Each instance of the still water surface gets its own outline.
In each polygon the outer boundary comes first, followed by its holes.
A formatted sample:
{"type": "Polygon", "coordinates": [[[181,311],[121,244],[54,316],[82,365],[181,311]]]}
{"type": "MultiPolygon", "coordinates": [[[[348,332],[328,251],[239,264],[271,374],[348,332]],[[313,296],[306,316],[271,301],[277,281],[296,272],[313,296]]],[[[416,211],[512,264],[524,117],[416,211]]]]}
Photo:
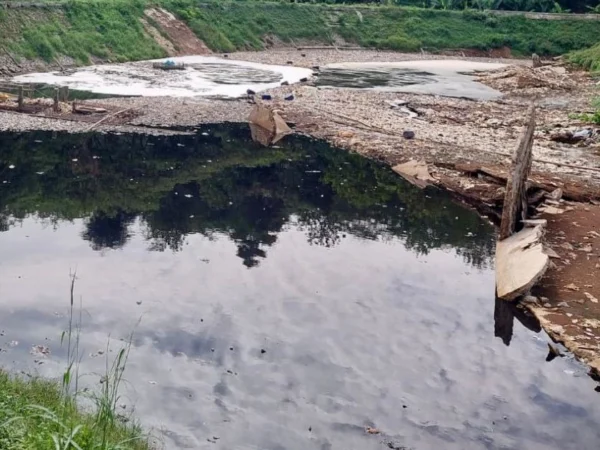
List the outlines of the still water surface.
{"type": "Polygon", "coordinates": [[[413,60],[415,61],[389,62],[347,63],[331,64],[323,67],[316,80],[316,85],[323,87],[366,89],[391,92],[402,92],[420,94],[467,98],[475,100],[489,100],[502,97],[502,93],[477,81],[473,75],[476,71],[486,71],[504,68],[504,64],[482,62],[463,60],[413,60]]]}
{"type": "Polygon", "coordinates": [[[253,144],[245,127],[225,126],[200,129],[194,136],[156,137],[132,135],[0,134],[0,349],[0,366],[57,377],[66,363],[58,338],[66,325],[70,271],[77,270],[76,296],[83,300],[82,384],[96,386],[105,361],[98,353],[110,342],[115,350],[132,329],[136,331],[126,375],[124,414],[132,412],[171,449],[508,449],[596,449],[600,435],[600,399],[584,369],[568,357],[545,363],[547,336],[528,330],[518,321],[506,320],[506,310],[494,322],[493,229],[475,214],[454,204],[439,191],[417,191],[387,169],[362,158],[301,137],[291,137],[278,148],[265,149],[253,144]],[[33,345],[48,345],[53,353],[46,359],[29,354],[33,345]],[[376,427],[382,434],[366,434],[366,426],[376,427]]]}

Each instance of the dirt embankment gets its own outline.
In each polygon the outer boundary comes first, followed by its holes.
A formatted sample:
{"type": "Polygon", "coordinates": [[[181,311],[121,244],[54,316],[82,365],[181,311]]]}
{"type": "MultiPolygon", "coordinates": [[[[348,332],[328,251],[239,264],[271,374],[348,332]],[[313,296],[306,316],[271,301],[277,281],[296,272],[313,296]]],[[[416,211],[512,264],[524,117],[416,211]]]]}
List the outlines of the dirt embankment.
{"type": "Polygon", "coordinates": [[[144,25],[146,30],[163,49],[167,52],[169,56],[190,55],[202,55],[212,53],[205,43],[199,39],[187,25],[169,12],[161,8],[150,8],[144,11],[145,18],[140,19],[144,25]]]}

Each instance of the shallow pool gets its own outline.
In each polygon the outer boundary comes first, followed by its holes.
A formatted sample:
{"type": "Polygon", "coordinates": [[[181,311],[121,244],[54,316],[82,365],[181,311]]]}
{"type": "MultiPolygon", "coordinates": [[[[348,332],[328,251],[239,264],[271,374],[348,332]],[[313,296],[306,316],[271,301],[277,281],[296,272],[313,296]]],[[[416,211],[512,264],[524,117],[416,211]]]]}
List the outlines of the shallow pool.
{"type": "Polygon", "coordinates": [[[316,82],[317,86],[328,87],[363,89],[369,89],[393,92],[400,92],[468,98],[475,100],[490,100],[501,97],[502,93],[476,81],[472,75],[477,71],[485,71],[503,68],[505,64],[486,63],[458,60],[416,60],[403,62],[343,63],[325,66],[319,74],[316,82]]]}
{"type": "Polygon", "coordinates": [[[115,353],[132,330],[135,336],[125,376],[123,414],[132,413],[160,437],[166,448],[265,449],[596,449],[599,436],[600,403],[585,369],[568,357],[545,363],[548,339],[530,319],[513,317],[514,310],[495,305],[493,264],[494,234],[489,224],[436,190],[417,191],[385,167],[309,139],[290,136],[276,148],[263,149],[252,142],[246,126],[200,128],[193,136],[156,137],[106,134],[72,135],[57,133],[0,134],[0,318],[0,363],[2,367],[59,377],[66,364],[59,336],[68,323],[69,274],[76,271],[75,299],[83,304],[81,386],[97,387],[104,366],[107,341],[115,353]],[[48,345],[50,357],[29,354],[33,345],[48,345]],[[366,433],[366,426],[378,429],[378,434],[366,433]]]}

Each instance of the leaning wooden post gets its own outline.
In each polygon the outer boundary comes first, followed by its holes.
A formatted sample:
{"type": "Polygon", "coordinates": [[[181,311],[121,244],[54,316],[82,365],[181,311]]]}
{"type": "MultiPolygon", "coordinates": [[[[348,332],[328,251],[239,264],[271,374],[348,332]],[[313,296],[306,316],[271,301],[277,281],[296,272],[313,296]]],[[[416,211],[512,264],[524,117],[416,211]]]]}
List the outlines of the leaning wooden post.
{"type": "Polygon", "coordinates": [[[69,92],[69,88],[68,86],[64,86],[60,88],[61,92],[61,93],[60,97],[62,102],[68,102],[69,92]]]}
{"type": "Polygon", "coordinates": [[[526,219],[527,211],[527,179],[531,169],[533,140],[535,128],[535,108],[532,103],[527,112],[528,119],[526,127],[520,139],[512,159],[511,169],[507,181],[499,239],[496,246],[496,294],[498,298],[505,300],[513,300],[527,293],[543,275],[548,267],[549,259],[548,255],[544,253],[542,241],[544,232],[543,225],[538,225],[533,228],[525,228],[515,233],[518,221],[526,219]]]}
{"type": "Polygon", "coordinates": [[[19,86],[18,91],[18,109],[20,112],[23,108],[24,100],[23,93],[24,95],[24,90],[23,86],[19,86]]]}
{"type": "Polygon", "coordinates": [[[535,127],[535,105],[532,103],[527,112],[528,118],[526,128],[521,136],[517,147],[512,157],[512,165],[507,182],[503,208],[499,240],[505,239],[514,233],[518,221],[526,219],[527,209],[527,188],[526,183],[531,169],[532,157],[532,150],[535,127]]]}
{"type": "Polygon", "coordinates": [[[59,112],[59,89],[57,88],[55,88],[54,92],[54,96],[53,111],[55,112],[59,112]]]}

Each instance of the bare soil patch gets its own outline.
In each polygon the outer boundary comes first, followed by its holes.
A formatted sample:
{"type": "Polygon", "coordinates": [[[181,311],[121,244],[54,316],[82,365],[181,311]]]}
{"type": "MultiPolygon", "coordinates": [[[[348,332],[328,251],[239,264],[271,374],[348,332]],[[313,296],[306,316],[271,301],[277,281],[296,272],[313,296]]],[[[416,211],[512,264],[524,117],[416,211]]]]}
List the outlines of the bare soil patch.
{"type": "Polygon", "coordinates": [[[159,38],[154,36],[155,33],[151,33],[159,45],[169,52],[170,56],[187,55],[200,55],[212,53],[210,49],[201,41],[185,23],[179,20],[169,12],[161,8],[150,8],[145,11],[146,17],[151,24],[155,23],[162,32],[166,35],[159,38]],[[170,41],[171,45],[165,43],[170,41]]]}

